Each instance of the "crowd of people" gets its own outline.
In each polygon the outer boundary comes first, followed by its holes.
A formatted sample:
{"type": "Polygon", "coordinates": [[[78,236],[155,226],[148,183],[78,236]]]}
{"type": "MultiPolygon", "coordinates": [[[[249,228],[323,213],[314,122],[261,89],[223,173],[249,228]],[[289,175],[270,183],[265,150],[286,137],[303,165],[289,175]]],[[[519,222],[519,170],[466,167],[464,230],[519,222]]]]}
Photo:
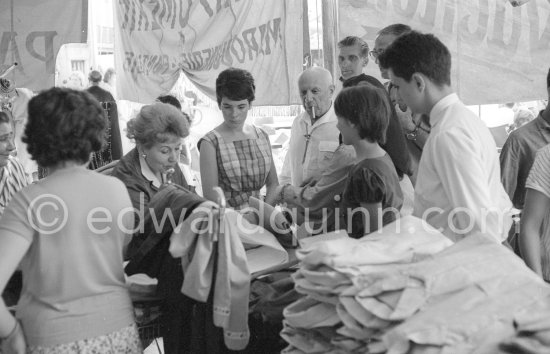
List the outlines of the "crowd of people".
{"type": "MultiPolygon", "coordinates": [[[[125,284],[123,261],[134,258],[144,217],[140,212],[159,202],[154,197],[166,192],[165,186],[177,186],[179,208],[184,219],[202,207],[213,209],[220,198],[213,187],[222,188],[227,205],[253,224],[259,224],[283,240],[291,234],[295,223],[300,238],[344,229],[352,238],[363,238],[411,212],[455,242],[474,234],[482,234],[496,243],[513,248],[537,274],[550,282],[550,182],[546,172],[550,167],[550,105],[538,117],[512,131],[500,154],[487,125],[462,103],[451,84],[451,53],[435,35],[420,33],[403,24],[393,24],[379,31],[372,52],[362,38],[350,36],[338,42],[340,77],[336,83],[328,70],[320,67],[307,68],[296,82],[304,109],[292,124],[288,150],[280,174],[275,167],[269,134],[246,121],[255,96],[255,80],[247,70],[232,68],[222,70],[216,81],[216,99],[224,121],[198,141],[202,192],[196,190],[189,176],[190,153],[186,142],[191,122],[176,98],[165,94],[143,108],[127,123],[126,134],[136,147],[123,155],[115,96],[100,86],[102,73],[91,71],[89,89],[52,88],[39,93],[26,104],[24,125],[20,126],[9,108],[0,113],[0,291],[0,337],[4,353],[54,353],[99,352],[134,353],[142,351],[134,319],[131,299],[125,284]],[[25,149],[42,172],[34,179],[14,155],[18,134],[25,149]],[[371,57],[379,67],[384,83],[362,72],[371,57]],[[15,304],[18,266],[22,272],[22,288],[15,317],[8,307],[15,304]],[[513,207],[522,211],[520,232],[512,224],[513,207]],[[108,165],[113,167],[108,175],[94,171],[108,165]]],[[[163,259],[157,267],[159,293],[164,297],[161,325],[165,353],[183,353],[190,343],[181,331],[191,324],[180,289],[183,278],[180,260],[171,257],[166,245],[156,254],[163,259]]],[[[546,83],[550,97],[550,70],[546,83]]]]}

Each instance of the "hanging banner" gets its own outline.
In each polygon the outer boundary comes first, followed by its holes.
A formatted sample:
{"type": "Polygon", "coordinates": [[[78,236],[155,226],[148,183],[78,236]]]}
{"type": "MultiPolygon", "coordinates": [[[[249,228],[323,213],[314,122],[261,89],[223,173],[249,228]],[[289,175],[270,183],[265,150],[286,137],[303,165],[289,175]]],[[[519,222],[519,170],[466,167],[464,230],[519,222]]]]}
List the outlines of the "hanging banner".
{"type": "Polygon", "coordinates": [[[87,14],[88,4],[87,0],[40,0],[1,0],[0,5],[0,73],[11,67],[15,61],[18,65],[8,73],[6,77],[15,81],[17,87],[25,87],[36,91],[54,86],[56,56],[61,46],[67,43],[84,43],[87,39],[87,14]]]}
{"type": "Polygon", "coordinates": [[[219,72],[229,67],[246,69],[252,73],[256,84],[256,105],[285,105],[299,103],[297,78],[302,70],[302,2],[294,0],[268,1],[258,0],[208,0],[190,0],[186,1],[170,0],[145,1],[137,0],[115,0],[115,59],[117,75],[117,89],[120,97],[132,101],[149,103],[160,94],[168,92],[176,82],[181,69],[195,85],[211,98],[215,98],[215,80],[219,72]]]}
{"type": "MultiPolygon", "coordinates": [[[[468,105],[527,101],[547,98],[546,77],[550,64],[550,1],[543,0],[522,1],[523,5],[515,8],[509,1],[495,0],[372,0],[368,1],[348,0],[339,0],[339,27],[340,39],[351,34],[366,39],[372,49],[377,32],[385,26],[395,23],[402,23],[422,32],[435,34],[448,47],[452,54],[452,84],[464,102],[468,105]]],[[[380,77],[377,65],[372,61],[368,65],[368,74],[380,77]]]]}

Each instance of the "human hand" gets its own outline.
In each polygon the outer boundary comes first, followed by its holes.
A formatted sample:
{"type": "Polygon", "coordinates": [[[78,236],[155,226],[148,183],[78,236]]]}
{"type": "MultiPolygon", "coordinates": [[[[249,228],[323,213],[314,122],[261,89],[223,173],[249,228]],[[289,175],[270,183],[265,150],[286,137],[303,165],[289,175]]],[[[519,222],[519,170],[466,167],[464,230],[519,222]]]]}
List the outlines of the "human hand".
{"type": "Polygon", "coordinates": [[[401,125],[405,133],[409,132],[414,130],[416,126],[415,126],[413,118],[412,111],[407,107],[405,111],[402,110],[399,104],[395,103],[395,110],[401,125]]]}
{"type": "Polygon", "coordinates": [[[300,185],[300,187],[310,186],[314,186],[318,181],[320,177],[321,176],[313,176],[309,178],[304,180],[300,185]]]}
{"type": "Polygon", "coordinates": [[[26,343],[22,329],[18,321],[17,320],[16,326],[11,334],[6,338],[2,340],[2,345],[1,349],[3,354],[26,354],[26,343]]]}
{"type": "Polygon", "coordinates": [[[284,202],[281,197],[281,193],[283,188],[284,188],[284,185],[278,185],[275,189],[273,193],[268,193],[265,198],[264,202],[270,205],[276,205],[276,204],[284,202]]]}

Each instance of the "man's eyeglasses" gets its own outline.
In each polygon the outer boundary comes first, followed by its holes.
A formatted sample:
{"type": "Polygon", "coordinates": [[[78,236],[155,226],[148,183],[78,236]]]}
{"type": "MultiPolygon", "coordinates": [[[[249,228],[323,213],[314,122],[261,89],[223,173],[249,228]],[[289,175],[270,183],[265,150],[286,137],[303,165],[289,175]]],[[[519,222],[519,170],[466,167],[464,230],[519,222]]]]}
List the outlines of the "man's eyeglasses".
{"type": "Polygon", "coordinates": [[[372,58],[376,60],[384,51],[384,49],[380,49],[378,50],[371,50],[369,53],[372,58]]]}

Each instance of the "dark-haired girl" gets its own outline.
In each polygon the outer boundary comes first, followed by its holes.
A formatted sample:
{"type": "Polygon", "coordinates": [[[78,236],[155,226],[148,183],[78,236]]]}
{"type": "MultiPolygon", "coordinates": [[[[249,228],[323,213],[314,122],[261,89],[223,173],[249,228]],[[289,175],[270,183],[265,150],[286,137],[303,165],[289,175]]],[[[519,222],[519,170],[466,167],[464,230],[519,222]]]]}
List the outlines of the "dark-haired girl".
{"type": "Polygon", "coordinates": [[[399,211],[403,202],[403,196],[394,164],[388,154],[379,145],[384,142],[391,109],[385,92],[369,84],[343,89],[335,100],[335,110],[338,120],[337,126],[342,135],[343,143],[354,147],[357,156],[356,163],[350,171],[342,197],[340,211],[341,228],[345,228],[351,237],[358,238],[375,231],[399,217],[399,211]]]}
{"type": "Polygon", "coordinates": [[[228,205],[237,210],[249,207],[249,197],[259,198],[261,187],[266,186],[266,193],[268,197],[275,192],[278,182],[268,135],[261,129],[245,122],[255,96],[255,90],[254,79],[248,71],[234,68],[230,68],[221,72],[216,81],[216,92],[218,105],[223,115],[224,121],[200,140],[198,145],[200,152],[200,170],[204,197],[216,202],[216,194],[212,191],[213,187],[219,185],[224,192],[228,205]]]}

